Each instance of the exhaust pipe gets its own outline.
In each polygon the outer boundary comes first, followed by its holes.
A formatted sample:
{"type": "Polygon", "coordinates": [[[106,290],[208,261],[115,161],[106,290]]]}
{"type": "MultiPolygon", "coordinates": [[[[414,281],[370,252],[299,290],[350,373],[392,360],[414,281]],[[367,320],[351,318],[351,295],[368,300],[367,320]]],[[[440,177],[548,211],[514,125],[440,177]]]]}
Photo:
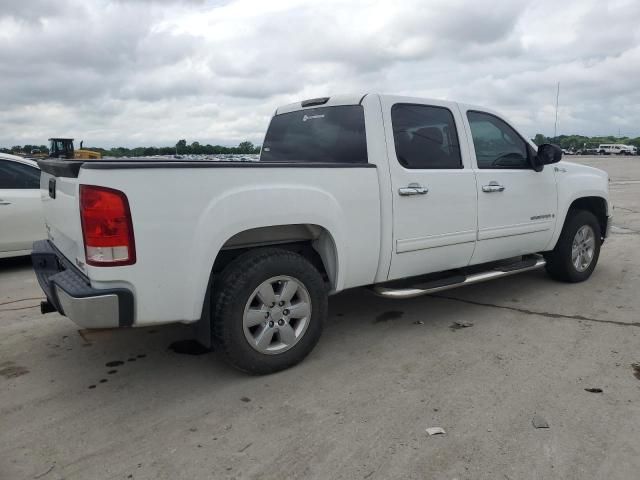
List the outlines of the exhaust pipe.
{"type": "Polygon", "coordinates": [[[51,313],[52,312],[56,311],[56,309],[48,300],[46,301],[41,301],[40,306],[41,314],[51,313]]]}

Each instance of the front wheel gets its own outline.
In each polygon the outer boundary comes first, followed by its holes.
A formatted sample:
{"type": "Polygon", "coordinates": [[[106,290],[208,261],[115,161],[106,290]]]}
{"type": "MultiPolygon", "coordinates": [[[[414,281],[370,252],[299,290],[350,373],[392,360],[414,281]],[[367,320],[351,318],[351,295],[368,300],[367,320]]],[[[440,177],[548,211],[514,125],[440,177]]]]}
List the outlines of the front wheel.
{"type": "Polygon", "coordinates": [[[254,374],[268,374],[291,367],[305,358],[318,342],[327,313],[327,289],[320,273],[305,257],[287,250],[274,248],[265,248],[245,253],[228,265],[214,284],[213,311],[213,337],[214,347],[221,352],[229,363],[240,370],[254,374]]]}
{"type": "Polygon", "coordinates": [[[546,267],[547,272],[554,278],[566,282],[581,282],[589,278],[596,266],[599,257],[601,242],[601,230],[597,219],[593,213],[582,210],[570,211],[556,246],[553,251],[547,253],[545,257],[547,262],[546,267]]]}

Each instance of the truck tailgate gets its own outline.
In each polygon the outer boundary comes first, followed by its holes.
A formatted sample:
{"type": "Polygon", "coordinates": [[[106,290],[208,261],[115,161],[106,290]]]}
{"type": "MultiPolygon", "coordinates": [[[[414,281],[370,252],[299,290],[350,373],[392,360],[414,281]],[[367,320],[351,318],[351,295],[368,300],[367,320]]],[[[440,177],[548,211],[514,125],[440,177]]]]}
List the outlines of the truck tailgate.
{"type": "Polygon", "coordinates": [[[42,171],[40,184],[44,215],[49,239],[60,252],[72,263],[84,269],[84,252],[80,219],[78,197],[78,182],[77,173],[82,162],[68,161],[75,171],[75,175],[62,168],[54,168],[65,161],[59,160],[44,160],[39,162],[42,171]]]}

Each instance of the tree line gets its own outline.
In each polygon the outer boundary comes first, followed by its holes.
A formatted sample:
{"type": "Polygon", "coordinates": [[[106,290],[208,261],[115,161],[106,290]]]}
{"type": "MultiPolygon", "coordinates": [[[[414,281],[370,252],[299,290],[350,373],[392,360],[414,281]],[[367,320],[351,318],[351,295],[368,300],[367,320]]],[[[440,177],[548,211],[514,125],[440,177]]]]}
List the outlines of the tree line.
{"type": "MultiPolygon", "coordinates": [[[[136,157],[141,156],[206,154],[210,155],[231,154],[260,154],[261,147],[245,140],[234,147],[208,144],[204,145],[196,141],[188,145],[185,139],[180,139],[175,146],[159,147],[137,147],[133,148],[117,147],[106,149],[99,147],[83,147],[86,149],[99,152],[104,156],[115,157],[136,157]]],[[[579,150],[583,148],[594,148],[601,144],[623,144],[636,146],[640,151],[640,137],[591,136],[575,135],[560,135],[552,138],[539,133],[532,139],[537,146],[546,143],[553,143],[565,149],[579,150]]],[[[27,155],[33,153],[47,153],[49,148],[45,145],[27,145],[13,146],[9,148],[0,148],[0,152],[27,155]]],[[[79,148],[78,144],[74,147],[79,148]]]]}
{"type": "MultiPolygon", "coordinates": [[[[95,147],[83,146],[84,149],[99,152],[104,156],[115,157],[131,157],[165,155],[175,155],[204,154],[210,155],[229,154],[259,154],[261,146],[254,146],[250,141],[244,141],[240,143],[235,147],[228,147],[219,145],[201,144],[197,141],[187,144],[186,140],[182,139],[177,142],[175,146],[159,147],[137,147],[133,148],[121,147],[117,147],[106,149],[99,147],[95,147]]],[[[0,152],[15,154],[29,155],[33,153],[47,153],[49,148],[45,145],[27,145],[19,145],[8,148],[0,148],[0,152]]],[[[75,143],[75,148],[79,150],[79,144],[75,143]]]]}

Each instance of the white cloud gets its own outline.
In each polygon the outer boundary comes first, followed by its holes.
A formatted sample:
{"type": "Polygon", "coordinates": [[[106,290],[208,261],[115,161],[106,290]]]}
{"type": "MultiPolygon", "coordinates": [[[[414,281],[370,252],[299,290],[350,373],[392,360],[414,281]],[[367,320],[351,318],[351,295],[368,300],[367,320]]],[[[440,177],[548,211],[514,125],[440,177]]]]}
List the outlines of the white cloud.
{"type": "Polygon", "coordinates": [[[373,91],[452,99],[484,105],[503,111],[528,134],[552,133],[556,83],[561,82],[559,126],[562,133],[640,135],[640,95],[636,86],[640,73],[640,3],[635,0],[598,1],[594,0],[497,0],[361,1],[246,0],[228,1],[185,0],[3,1],[0,16],[0,145],[43,142],[52,135],[70,135],[96,146],[168,145],[180,138],[203,143],[235,144],[246,139],[260,143],[269,118],[278,105],[301,99],[339,93],[373,91]]]}

